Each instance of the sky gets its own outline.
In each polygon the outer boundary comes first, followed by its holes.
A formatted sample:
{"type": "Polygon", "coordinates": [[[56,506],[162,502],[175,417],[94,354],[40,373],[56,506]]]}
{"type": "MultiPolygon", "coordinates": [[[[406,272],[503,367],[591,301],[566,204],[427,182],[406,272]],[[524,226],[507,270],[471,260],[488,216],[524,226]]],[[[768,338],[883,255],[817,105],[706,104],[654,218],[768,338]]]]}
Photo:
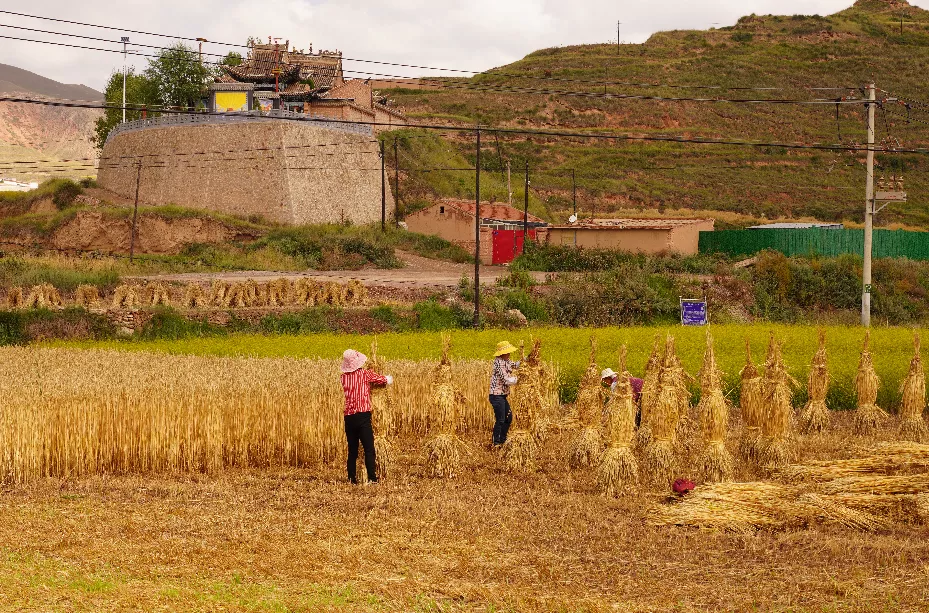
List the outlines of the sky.
{"type": "MultiPolygon", "coordinates": [[[[163,0],[158,3],[137,0],[103,1],[34,0],[10,9],[33,15],[215,41],[244,44],[248,37],[280,37],[298,48],[341,50],[346,58],[369,59],[409,64],[481,71],[515,61],[536,50],[547,47],[616,41],[618,21],[620,42],[643,43],[653,32],[674,29],[706,29],[731,25],[745,14],[830,14],[848,8],[854,0],[651,0],[647,2],[627,0],[466,0],[278,0],[272,3],[261,0],[163,0]]],[[[3,39],[0,63],[12,64],[64,83],[81,83],[102,91],[110,72],[121,69],[123,55],[3,39]]],[[[118,50],[120,36],[128,35],[131,43],[161,46],[173,42],[169,39],[0,14],[0,24],[95,37],[117,42],[91,41],[0,27],[0,35],[76,44],[118,50]]],[[[362,77],[372,72],[398,76],[418,76],[441,73],[345,61],[348,77],[362,77]]],[[[207,42],[204,52],[223,54],[234,48],[207,42]]],[[[144,69],[145,58],[130,58],[130,64],[144,69]]],[[[910,3],[929,10],[929,0],[917,0],[910,3]]],[[[140,53],[153,53],[150,49],[137,48],[140,53]]]]}

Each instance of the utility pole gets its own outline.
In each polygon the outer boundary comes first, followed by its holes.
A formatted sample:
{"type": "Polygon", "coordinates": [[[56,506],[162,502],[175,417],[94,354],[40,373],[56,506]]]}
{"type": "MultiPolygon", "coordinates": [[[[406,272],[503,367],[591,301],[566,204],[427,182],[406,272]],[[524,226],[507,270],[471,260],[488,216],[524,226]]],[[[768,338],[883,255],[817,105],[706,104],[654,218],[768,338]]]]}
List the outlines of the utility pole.
{"type": "Polygon", "coordinates": [[[513,201],[513,196],[511,178],[511,165],[510,160],[507,160],[506,165],[507,180],[508,194],[508,205],[512,207],[513,201]]]}
{"type": "Polygon", "coordinates": [[[136,238],[137,228],[137,220],[139,196],[140,181],[141,177],[142,162],[141,157],[137,163],[137,178],[135,194],[135,199],[133,217],[130,241],[130,263],[134,263],[134,246],[136,238]]]}
{"type": "Polygon", "coordinates": [[[575,169],[572,169],[572,191],[573,209],[573,213],[576,218],[577,212],[577,197],[576,184],[575,169]]]}
{"type": "Polygon", "coordinates": [[[865,209],[864,249],[863,262],[863,283],[861,324],[865,327],[870,327],[872,276],[872,253],[874,202],[874,158],[876,89],[874,83],[870,83],[867,87],[869,93],[867,104],[868,119],[867,136],[866,202],[865,209]]]}
{"type": "Polygon", "coordinates": [[[525,246],[528,235],[528,215],[529,193],[530,182],[529,175],[529,164],[527,160],[526,164],[525,175],[524,213],[523,247],[523,251],[525,251],[525,246]]]}
{"type": "Polygon", "coordinates": [[[384,144],[381,140],[379,144],[381,163],[381,206],[382,220],[381,218],[382,233],[386,231],[386,174],[384,144]]]}
{"type": "Polygon", "coordinates": [[[199,45],[199,62],[202,66],[203,62],[203,53],[202,49],[203,45],[204,42],[208,42],[206,38],[199,37],[195,39],[198,41],[199,45]]]}
{"type": "MultiPolygon", "coordinates": [[[[398,138],[395,136],[393,145],[395,165],[395,176],[394,180],[395,192],[395,208],[397,212],[399,211],[400,201],[399,171],[398,138]]],[[[399,215],[394,214],[399,221],[399,215]]]]}
{"type": "Polygon", "coordinates": [[[126,123],[126,93],[127,71],[127,45],[129,41],[129,37],[121,37],[121,41],[124,47],[123,52],[124,59],[123,74],[122,101],[122,122],[126,123]]]}
{"type": "Polygon", "coordinates": [[[618,54],[621,50],[620,37],[620,30],[621,22],[617,20],[617,48],[618,54]]]}
{"type": "Polygon", "coordinates": [[[481,198],[480,185],[481,163],[481,131],[479,126],[476,131],[476,147],[475,190],[476,194],[475,199],[475,254],[474,285],[474,315],[473,324],[476,329],[480,324],[480,243],[481,215],[480,208],[481,198]]]}

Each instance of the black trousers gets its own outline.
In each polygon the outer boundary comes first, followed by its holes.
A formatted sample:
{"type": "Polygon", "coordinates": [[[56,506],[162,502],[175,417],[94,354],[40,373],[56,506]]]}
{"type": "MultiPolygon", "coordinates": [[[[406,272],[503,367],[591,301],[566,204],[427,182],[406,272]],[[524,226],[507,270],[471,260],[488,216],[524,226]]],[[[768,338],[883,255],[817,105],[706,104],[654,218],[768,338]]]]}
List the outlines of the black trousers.
{"type": "Polygon", "coordinates": [[[376,482],[374,439],[370,412],[362,412],[344,417],[348,451],[347,468],[348,478],[351,483],[357,483],[356,466],[359,450],[359,441],[364,449],[365,466],[369,482],[376,482]]]}
{"type": "Polygon", "coordinates": [[[493,445],[501,445],[506,442],[507,436],[512,420],[512,412],[506,395],[490,395],[489,398],[490,403],[493,408],[495,417],[495,424],[493,430],[493,445]]]}

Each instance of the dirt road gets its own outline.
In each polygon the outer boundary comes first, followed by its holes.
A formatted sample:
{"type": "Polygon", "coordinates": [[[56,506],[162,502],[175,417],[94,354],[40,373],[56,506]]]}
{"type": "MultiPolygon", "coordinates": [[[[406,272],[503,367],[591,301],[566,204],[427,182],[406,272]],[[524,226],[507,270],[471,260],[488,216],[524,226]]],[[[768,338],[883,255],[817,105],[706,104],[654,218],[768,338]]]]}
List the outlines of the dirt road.
{"type": "MultiPolygon", "coordinates": [[[[405,267],[401,269],[374,269],[351,271],[322,271],[310,270],[301,272],[289,271],[227,271],[203,273],[186,273],[146,276],[139,279],[181,282],[210,282],[216,280],[231,282],[253,279],[259,281],[281,278],[295,279],[306,278],[328,281],[344,282],[353,279],[357,279],[367,286],[379,286],[400,289],[444,289],[456,287],[463,276],[473,278],[474,268],[472,264],[461,264],[430,259],[397,250],[397,256],[404,262],[405,267]]],[[[493,283],[500,277],[508,274],[508,268],[501,266],[482,266],[480,272],[482,283],[493,283]]],[[[540,281],[544,280],[544,273],[531,273],[540,281]]]]}

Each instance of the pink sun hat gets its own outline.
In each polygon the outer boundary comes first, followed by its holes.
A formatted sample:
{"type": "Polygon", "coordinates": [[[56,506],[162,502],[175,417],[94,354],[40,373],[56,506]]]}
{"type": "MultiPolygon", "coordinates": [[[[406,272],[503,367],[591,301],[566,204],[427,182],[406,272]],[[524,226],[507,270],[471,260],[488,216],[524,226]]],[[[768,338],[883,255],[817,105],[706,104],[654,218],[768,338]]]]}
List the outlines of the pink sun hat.
{"type": "Polygon", "coordinates": [[[348,349],[343,354],[342,363],[340,369],[342,373],[348,373],[356,371],[364,366],[368,358],[363,354],[353,349],[348,349]]]}

